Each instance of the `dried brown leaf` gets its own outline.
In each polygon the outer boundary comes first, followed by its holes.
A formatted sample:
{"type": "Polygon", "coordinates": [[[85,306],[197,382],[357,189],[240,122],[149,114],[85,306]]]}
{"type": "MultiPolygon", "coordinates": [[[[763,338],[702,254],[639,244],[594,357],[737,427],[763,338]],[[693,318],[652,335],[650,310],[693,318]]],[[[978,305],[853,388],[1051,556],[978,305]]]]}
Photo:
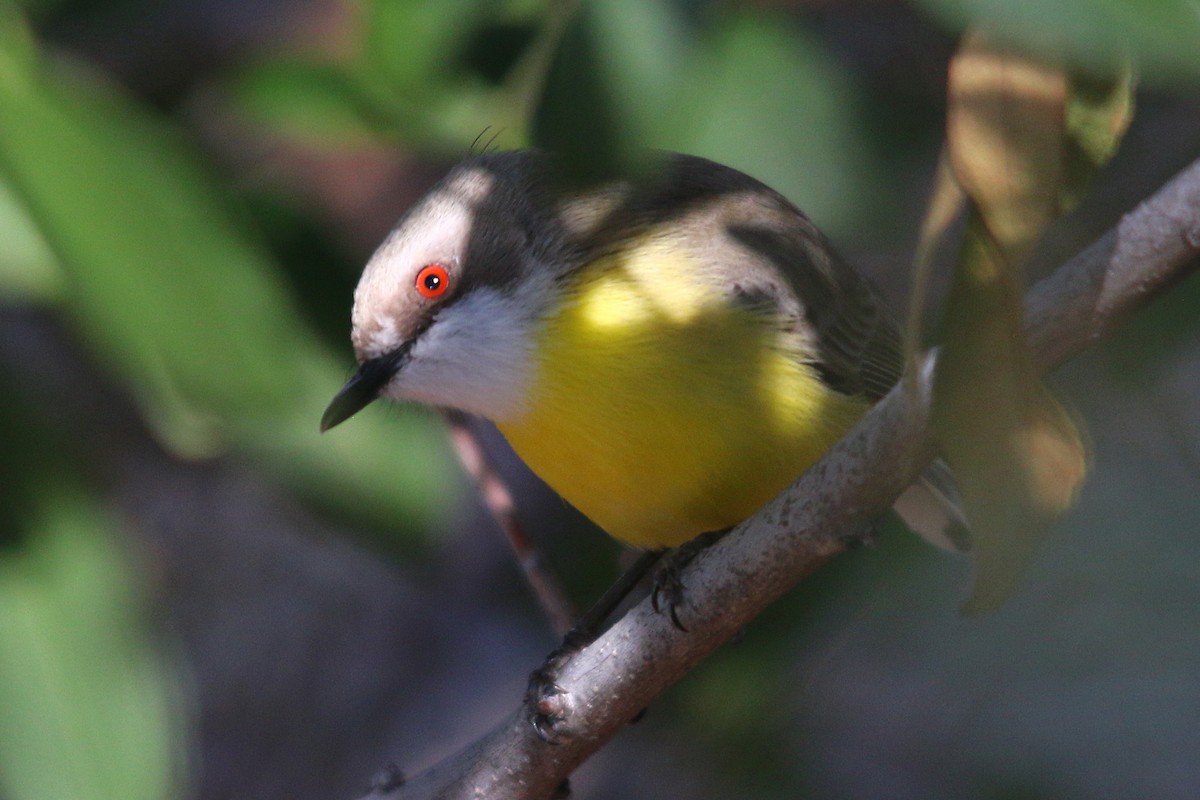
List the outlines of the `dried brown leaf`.
{"type": "Polygon", "coordinates": [[[1029,249],[1056,214],[1064,168],[1063,155],[1068,79],[1063,69],[993,43],[979,32],[968,34],[950,67],[947,136],[949,157],[957,180],[978,207],[985,225],[1005,252],[1007,263],[1017,266],[1023,262],[1029,249]]]}

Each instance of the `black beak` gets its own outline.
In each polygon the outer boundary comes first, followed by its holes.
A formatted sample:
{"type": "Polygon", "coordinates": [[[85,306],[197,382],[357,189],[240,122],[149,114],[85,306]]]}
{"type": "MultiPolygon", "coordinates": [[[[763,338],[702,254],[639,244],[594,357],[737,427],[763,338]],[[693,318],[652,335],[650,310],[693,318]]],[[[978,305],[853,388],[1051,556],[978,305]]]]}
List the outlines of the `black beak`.
{"type": "Polygon", "coordinates": [[[408,348],[403,348],[394,353],[368,360],[362,363],[357,371],[335,396],[323,414],[320,423],[320,432],[323,433],[351,417],[375,400],[381,391],[396,373],[402,364],[408,348]]]}

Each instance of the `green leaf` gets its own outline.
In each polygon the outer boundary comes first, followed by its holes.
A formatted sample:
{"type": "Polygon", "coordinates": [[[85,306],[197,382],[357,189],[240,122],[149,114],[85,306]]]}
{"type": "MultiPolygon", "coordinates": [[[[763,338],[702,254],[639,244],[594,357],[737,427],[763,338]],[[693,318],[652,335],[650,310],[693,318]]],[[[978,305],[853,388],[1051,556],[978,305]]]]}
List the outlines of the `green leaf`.
{"type": "Polygon", "coordinates": [[[532,135],[536,145],[564,156],[564,166],[582,183],[635,172],[647,147],[678,149],[667,132],[677,136],[685,129],[684,107],[678,102],[696,53],[687,21],[668,3],[636,0],[612,0],[607,3],[583,3],[567,27],[550,62],[532,125],[532,135]]]}
{"type": "Polygon", "coordinates": [[[28,79],[29,73],[34,69],[37,59],[36,47],[29,28],[17,7],[11,0],[0,0],[0,82],[9,82],[16,85],[28,79]]]}
{"type": "Polygon", "coordinates": [[[445,68],[460,53],[467,38],[488,8],[476,0],[442,0],[436,3],[411,2],[407,0],[370,0],[365,4],[364,31],[363,77],[385,87],[393,94],[407,94],[413,100],[434,95],[452,76],[447,74],[445,68]]]}
{"type": "Polygon", "coordinates": [[[292,58],[272,60],[250,66],[227,82],[231,95],[248,116],[278,134],[321,143],[340,144],[363,141],[385,143],[398,141],[452,153],[464,153],[483,129],[508,132],[509,146],[524,144],[524,108],[514,89],[478,72],[482,65],[470,62],[482,45],[495,48],[486,55],[507,65],[517,61],[529,37],[496,37],[496,31],[533,28],[537,10],[500,8],[470,0],[452,0],[448,3],[425,4],[394,0],[373,0],[364,3],[361,51],[348,57],[320,62],[292,58]]]}
{"type": "Polygon", "coordinates": [[[1061,213],[1065,213],[1075,206],[1086,191],[1097,170],[1108,162],[1115,154],[1133,117],[1135,83],[1132,69],[1127,67],[1114,77],[1082,75],[1072,75],[1065,120],[1067,139],[1064,182],[1060,190],[1059,205],[1061,213]]]}
{"type": "Polygon", "coordinates": [[[0,794],[11,800],[53,800],[69,797],[103,800],[154,800],[181,795],[183,739],[180,686],[167,660],[150,645],[143,611],[130,588],[132,575],[114,545],[109,523],[94,505],[73,492],[48,489],[41,494],[38,512],[30,521],[22,547],[0,550],[0,794]]]}
{"type": "Polygon", "coordinates": [[[265,62],[242,72],[229,85],[234,100],[256,121],[279,133],[317,141],[344,144],[350,141],[377,139],[391,124],[380,111],[364,98],[351,75],[337,65],[288,60],[265,62]]]}
{"type": "Polygon", "coordinates": [[[49,301],[59,297],[63,288],[63,276],[51,250],[9,186],[0,179],[0,268],[0,301],[29,300],[49,301]]]}
{"type": "Polygon", "coordinates": [[[859,89],[818,41],[782,18],[747,14],[724,17],[708,32],[702,58],[689,73],[690,84],[679,97],[693,112],[678,148],[734,166],[766,182],[801,207],[835,238],[857,229],[866,208],[878,197],[875,177],[878,173],[859,113],[859,89]]]}
{"type": "Polygon", "coordinates": [[[372,0],[365,8],[364,52],[352,69],[357,85],[379,114],[393,120],[397,133],[407,141],[440,148],[465,150],[482,130],[522,130],[521,107],[504,87],[492,85],[467,67],[468,48],[481,27],[496,18],[496,4],[465,0],[431,3],[414,3],[403,0],[372,0]]]}

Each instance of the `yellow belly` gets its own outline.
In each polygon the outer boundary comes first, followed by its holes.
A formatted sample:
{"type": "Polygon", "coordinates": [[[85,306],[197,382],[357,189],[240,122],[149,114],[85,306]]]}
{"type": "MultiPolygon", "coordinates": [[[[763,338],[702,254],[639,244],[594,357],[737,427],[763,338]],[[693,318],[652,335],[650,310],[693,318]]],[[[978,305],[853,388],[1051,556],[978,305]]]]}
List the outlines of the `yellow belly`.
{"type": "Polygon", "coordinates": [[[674,547],[704,532],[726,528],[748,517],[813,463],[860,417],[869,404],[829,390],[777,326],[687,277],[687,265],[667,248],[641,247],[638,260],[604,264],[587,272],[537,335],[537,366],[527,415],[497,423],[516,451],[545,482],[614,537],[640,548],[674,547]]]}

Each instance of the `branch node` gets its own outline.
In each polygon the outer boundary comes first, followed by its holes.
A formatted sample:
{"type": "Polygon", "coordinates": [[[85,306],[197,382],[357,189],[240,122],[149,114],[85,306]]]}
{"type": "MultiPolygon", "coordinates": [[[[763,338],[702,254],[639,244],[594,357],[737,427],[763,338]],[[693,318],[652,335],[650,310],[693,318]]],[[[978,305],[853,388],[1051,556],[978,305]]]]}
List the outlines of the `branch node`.
{"type": "Polygon", "coordinates": [[[406,781],[405,774],[396,763],[390,762],[372,778],[369,785],[372,794],[378,794],[382,795],[392,791],[404,785],[406,781]]]}

